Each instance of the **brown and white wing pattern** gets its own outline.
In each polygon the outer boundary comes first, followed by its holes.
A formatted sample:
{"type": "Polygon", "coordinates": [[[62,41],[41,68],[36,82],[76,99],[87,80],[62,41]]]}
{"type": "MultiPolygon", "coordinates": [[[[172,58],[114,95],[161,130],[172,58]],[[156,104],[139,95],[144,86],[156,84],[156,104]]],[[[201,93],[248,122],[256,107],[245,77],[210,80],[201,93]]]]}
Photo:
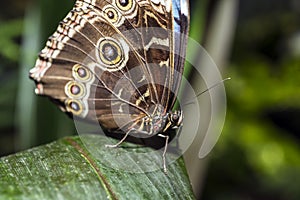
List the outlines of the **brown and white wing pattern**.
{"type": "Polygon", "coordinates": [[[186,36],[188,29],[188,0],[77,0],[74,7],[60,23],[54,34],[49,37],[45,47],[40,53],[34,68],[30,70],[30,76],[36,83],[36,94],[46,96],[52,100],[65,112],[71,116],[75,116],[90,121],[98,121],[106,130],[127,132],[133,130],[152,135],[163,129],[164,123],[174,104],[180,83],[183,70],[186,42],[186,36]],[[162,127],[153,129],[154,123],[162,127]]]}

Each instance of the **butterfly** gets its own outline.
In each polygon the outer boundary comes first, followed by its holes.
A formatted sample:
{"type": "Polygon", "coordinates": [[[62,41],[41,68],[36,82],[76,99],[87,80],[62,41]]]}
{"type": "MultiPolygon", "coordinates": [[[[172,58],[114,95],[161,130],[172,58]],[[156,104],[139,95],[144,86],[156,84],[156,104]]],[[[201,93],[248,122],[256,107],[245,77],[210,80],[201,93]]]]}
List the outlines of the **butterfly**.
{"type": "MultiPolygon", "coordinates": [[[[189,15],[188,0],[77,0],[73,8],[59,24],[58,28],[48,40],[44,49],[40,52],[34,68],[30,70],[29,77],[34,80],[36,85],[35,94],[48,97],[62,110],[70,116],[93,122],[97,122],[108,132],[115,134],[123,134],[123,138],[116,144],[106,146],[115,147],[119,145],[130,135],[138,137],[147,137],[158,135],[166,138],[166,150],[168,139],[168,130],[177,128],[182,125],[183,117],[182,111],[173,109],[181,82],[184,66],[187,37],[189,26],[189,15]]],[[[165,159],[163,168],[166,172],[165,159]]]]}

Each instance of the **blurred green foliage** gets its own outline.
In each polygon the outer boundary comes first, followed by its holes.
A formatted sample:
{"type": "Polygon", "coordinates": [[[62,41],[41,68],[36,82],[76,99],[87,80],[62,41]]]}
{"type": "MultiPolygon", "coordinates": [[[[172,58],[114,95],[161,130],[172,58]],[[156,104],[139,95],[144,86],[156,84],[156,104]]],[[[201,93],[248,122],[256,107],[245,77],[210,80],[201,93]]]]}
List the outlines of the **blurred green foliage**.
{"type": "Polygon", "coordinates": [[[13,40],[21,36],[23,28],[23,21],[19,19],[16,20],[11,20],[1,25],[0,34],[0,46],[5,48],[0,48],[0,54],[5,58],[12,61],[17,62],[20,56],[19,45],[13,40]]]}
{"type": "Polygon", "coordinates": [[[230,64],[227,70],[227,75],[233,79],[226,83],[228,102],[227,117],[223,133],[211,158],[204,190],[203,199],[233,200],[252,199],[293,200],[300,199],[299,187],[300,183],[300,128],[299,124],[300,110],[300,52],[295,51],[300,44],[296,42],[291,42],[295,36],[300,37],[299,11],[295,10],[291,7],[292,1],[286,2],[282,7],[276,6],[280,1],[275,1],[273,6],[261,7],[267,2],[240,2],[240,14],[230,64]],[[245,4],[253,5],[247,8],[245,4]]]}

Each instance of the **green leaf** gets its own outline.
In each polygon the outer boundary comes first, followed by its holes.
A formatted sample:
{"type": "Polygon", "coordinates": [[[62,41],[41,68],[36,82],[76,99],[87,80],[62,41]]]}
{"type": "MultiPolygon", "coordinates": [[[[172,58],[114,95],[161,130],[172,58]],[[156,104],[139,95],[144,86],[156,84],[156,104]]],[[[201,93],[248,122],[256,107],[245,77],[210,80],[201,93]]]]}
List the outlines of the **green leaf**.
{"type": "MultiPolygon", "coordinates": [[[[153,151],[153,149],[129,143],[123,143],[122,147],[113,149],[103,147],[96,153],[103,158],[96,159],[94,154],[89,153],[86,141],[93,141],[95,145],[102,143],[112,142],[116,143],[117,140],[105,137],[99,136],[86,135],[80,139],[79,137],[67,137],[54,142],[5,157],[0,159],[0,199],[103,199],[195,199],[189,181],[184,165],[183,159],[180,158],[168,166],[168,172],[166,175],[160,167],[157,170],[143,173],[136,173],[132,171],[120,170],[121,163],[116,157],[124,152],[125,146],[131,150],[145,153],[153,151]]],[[[150,154],[153,157],[143,156],[146,161],[151,159],[154,164],[156,159],[161,159],[161,156],[154,157],[150,154]]],[[[133,163],[133,164],[139,172],[139,163],[133,163]]],[[[128,159],[135,159],[129,154],[128,159]]]]}

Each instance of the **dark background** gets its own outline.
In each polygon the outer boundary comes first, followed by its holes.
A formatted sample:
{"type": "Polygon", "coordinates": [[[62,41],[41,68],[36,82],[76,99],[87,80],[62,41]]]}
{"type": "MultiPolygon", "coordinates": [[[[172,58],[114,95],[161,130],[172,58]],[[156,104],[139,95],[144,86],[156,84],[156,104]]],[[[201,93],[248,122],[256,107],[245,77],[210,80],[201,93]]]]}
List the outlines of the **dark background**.
{"type": "MultiPolygon", "coordinates": [[[[236,200],[248,199],[263,200],[300,200],[300,138],[300,29],[300,0],[244,0],[237,3],[238,11],[237,18],[233,19],[236,26],[233,31],[232,40],[226,50],[226,65],[222,66],[224,77],[232,77],[231,81],[225,82],[228,104],[226,121],[223,132],[214,150],[210,155],[204,174],[198,178],[202,180],[202,190],[196,191],[201,199],[236,200]]],[[[34,85],[28,78],[28,70],[33,67],[37,54],[44,45],[47,38],[55,30],[58,23],[72,7],[74,1],[62,0],[12,0],[6,2],[5,6],[0,6],[0,155],[4,156],[18,151],[49,142],[67,135],[72,135],[76,133],[72,121],[45,98],[36,97],[33,91],[34,85]]],[[[211,34],[208,30],[212,27],[219,3],[226,0],[193,0],[191,4],[191,36],[205,46],[212,39],[211,34]]]]}

